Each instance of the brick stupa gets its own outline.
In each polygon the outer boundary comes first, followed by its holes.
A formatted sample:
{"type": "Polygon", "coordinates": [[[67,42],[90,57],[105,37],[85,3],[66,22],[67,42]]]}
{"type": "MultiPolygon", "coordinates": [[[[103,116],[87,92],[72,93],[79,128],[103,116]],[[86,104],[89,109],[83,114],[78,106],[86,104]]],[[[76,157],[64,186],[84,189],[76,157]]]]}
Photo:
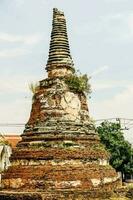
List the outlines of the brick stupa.
{"type": "Polygon", "coordinates": [[[2,177],[2,183],[3,191],[14,192],[36,192],[42,195],[44,199],[87,199],[90,197],[96,197],[105,193],[107,194],[115,188],[117,187],[120,181],[118,175],[114,169],[108,164],[109,158],[108,154],[100,142],[98,135],[93,124],[90,119],[89,114],[86,95],[82,92],[75,92],[69,88],[64,80],[75,72],[72,58],[70,54],[69,44],[67,35],[66,24],[64,13],[55,8],[53,11],[53,20],[49,55],[46,69],[49,77],[39,82],[39,85],[33,98],[32,108],[29,120],[22,135],[22,139],[14,150],[11,159],[12,165],[2,177]]]}

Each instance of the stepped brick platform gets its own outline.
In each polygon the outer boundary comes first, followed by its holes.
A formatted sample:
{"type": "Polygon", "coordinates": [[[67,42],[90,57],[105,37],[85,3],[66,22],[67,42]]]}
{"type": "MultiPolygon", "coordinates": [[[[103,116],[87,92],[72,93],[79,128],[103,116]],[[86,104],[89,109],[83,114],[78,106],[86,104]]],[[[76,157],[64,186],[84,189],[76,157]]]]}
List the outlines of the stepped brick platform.
{"type": "Polygon", "coordinates": [[[48,62],[46,68],[49,77],[41,81],[40,81],[33,98],[31,114],[28,122],[22,135],[22,139],[14,150],[11,159],[12,166],[2,175],[2,188],[3,192],[0,193],[0,199],[11,199],[13,194],[14,199],[18,199],[18,195],[23,196],[21,199],[29,199],[32,197],[25,197],[27,194],[32,196],[34,191],[39,196],[35,199],[86,199],[100,197],[108,197],[113,189],[120,185],[120,179],[117,173],[109,164],[109,156],[104,147],[100,142],[98,135],[93,124],[90,119],[86,96],[83,92],[75,92],[68,87],[65,80],[68,76],[73,74],[75,70],[73,62],[70,53],[65,20],[64,13],[54,9],[53,12],[53,26],[52,30],[48,62]]]}

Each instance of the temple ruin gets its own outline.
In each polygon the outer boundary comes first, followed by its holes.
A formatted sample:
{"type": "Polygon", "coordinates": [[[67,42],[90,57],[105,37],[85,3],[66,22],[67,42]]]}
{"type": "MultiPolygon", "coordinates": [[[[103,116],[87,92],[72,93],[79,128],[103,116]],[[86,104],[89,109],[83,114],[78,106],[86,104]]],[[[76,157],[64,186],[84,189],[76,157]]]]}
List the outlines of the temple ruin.
{"type": "Polygon", "coordinates": [[[11,159],[12,166],[8,169],[2,177],[2,190],[0,198],[6,199],[8,199],[9,193],[18,193],[16,195],[34,192],[41,196],[37,199],[86,199],[98,197],[103,195],[108,196],[112,190],[120,184],[120,178],[114,169],[109,164],[109,155],[100,141],[94,125],[90,119],[89,111],[87,103],[87,98],[84,92],[75,92],[66,84],[65,79],[71,75],[73,75],[75,71],[74,64],[70,52],[64,13],[54,8],[53,15],[52,29],[49,53],[46,69],[49,77],[40,81],[33,97],[31,114],[29,120],[25,126],[25,129],[22,135],[22,139],[14,150],[11,159]],[[1,196],[5,194],[4,198],[1,196]]]}

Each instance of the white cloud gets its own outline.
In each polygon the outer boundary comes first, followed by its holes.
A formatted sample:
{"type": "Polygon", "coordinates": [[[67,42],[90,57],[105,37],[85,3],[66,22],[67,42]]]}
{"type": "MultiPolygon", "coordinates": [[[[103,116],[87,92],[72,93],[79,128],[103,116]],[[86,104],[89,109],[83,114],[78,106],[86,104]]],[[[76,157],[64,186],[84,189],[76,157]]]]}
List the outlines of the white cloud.
{"type": "Polygon", "coordinates": [[[105,0],[106,2],[113,3],[117,3],[128,2],[130,0],[105,0]]]}
{"type": "MultiPolygon", "coordinates": [[[[133,108],[132,104],[133,94],[133,84],[131,84],[125,89],[121,92],[118,93],[118,94],[111,98],[106,100],[100,101],[90,101],[90,112],[94,119],[100,119],[117,118],[122,118],[133,119],[133,108]]],[[[128,140],[133,143],[133,135],[131,135],[131,130],[133,131],[133,129],[132,129],[126,133],[125,135],[128,140]]]]}
{"type": "Polygon", "coordinates": [[[3,58],[8,58],[20,56],[25,55],[31,53],[31,52],[27,47],[26,45],[34,45],[41,41],[42,39],[41,35],[37,34],[27,35],[14,35],[6,33],[2,33],[1,31],[0,36],[0,42],[17,43],[21,43],[25,45],[25,46],[17,48],[8,49],[4,49],[0,50],[0,57],[3,58]]]}
{"type": "Polygon", "coordinates": [[[27,45],[33,45],[38,43],[42,40],[42,36],[40,34],[24,35],[15,35],[6,33],[2,33],[1,31],[0,36],[0,41],[8,42],[13,43],[20,42],[18,43],[23,43],[27,45]]]}
{"type": "Polygon", "coordinates": [[[133,84],[131,85],[130,85],[125,89],[123,89],[123,91],[118,93],[118,94],[111,98],[106,100],[100,101],[95,101],[91,102],[91,108],[92,112],[96,119],[97,118],[105,118],[116,117],[133,118],[133,107],[130,105],[132,105],[133,93],[133,84]]]}
{"type": "Polygon", "coordinates": [[[110,14],[106,15],[106,18],[105,16],[101,16],[102,21],[106,22],[109,23],[107,22],[114,20],[112,21],[117,20],[124,20],[126,18],[126,14],[124,13],[113,13],[115,14],[110,14]]]}
{"type": "Polygon", "coordinates": [[[14,48],[12,49],[0,50],[0,57],[3,58],[8,58],[20,56],[25,55],[31,53],[29,50],[22,48],[14,48]]]}
{"type": "Polygon", "coordinates": [[[15,0],[16,5],[18,6],[22,6],[23,5],[25,0],[15,0]]]}
{"type": "Polygon", "coordinates": [[[129,29],[133,36],[133,13],[132,13],[128,16],[127,21],[129,29]]]}
{"type": "Polygon", "coordinates": [[[0,85],[3,87],[0,87],[0,95],[5,95],[5,94],[7,95],[21,93],[26,93],[28,95],[30,94],[29,85],[29,83],[34,82],[32,83],[36,82],[42,78],[35,76],[23,75],[19,76],[21,75],[12,76],[14,75],[10,76],[12,77],[10,80],[8,76],[1,76],[0,81],[0,85]]]}
{"type": "Polygon", "coordinates": [[[133,13],[131,12],[127,12],[123,13],[119,12],[121,13],[116,13],[107,15],[106,17],[104,16],[101,17],[101,21],[102,25],[101,27],[103,28],[105,32],[107,32],[110,37],[109,39],[108,37],[108,41],[112,42],[117,41],[124,43],[128,41],[128,42],[132,42],[133,40],[133,13]],[[109,34],[108,32],[109,29],[109,34]]]}
{"type": "Polygon", "coordinates": [[[103,66],[97,69],[93,72],[92,71],[91,77],[95,76],[109,69],[109,66],[105,65],[106,66],[103,66]]]}
{"type": "Polygon", "coordinates": [[[94,91],[106,89],[121,88],[123,88],[124,89],[129,87],[132,83],[132,82],[124,80],[122,80],[120,81],[121,80],[116,81],[118,80],[114,81],[106,81],[108,80],[104,81],[103,80],[101,81],[97,81],[96,79],[92,79],[92,86],[94,91]]]}
{"type": "Polygon", "coordinates": [[[93,82],[92,87],[94,91],[106,89],[109,89],[118,87],[118,85],[115,85],[114,82],[110,83],[112,82],[109,83],[105,82],[101,82],[95,81],[97,82],[93,82]]]}
{"type": "MultiPolygon", "coordinates": [[[[26,124],[26,123],[28,120],[31,108],[31,98],[29,99],[20,99],[13,102],[8,103],[1,103],[0,106],[0,110],[2,114],[0,116],[0,122],[3,123],[22,123],[26,124]]],[[[0,133],[4,134],[13,133],[19,133],[21,134],[24,128],[24,127],[7,127],[2,126],[1,128],[0,126],[0,133]]]]}
{"type": "MultiPolygon", "coordinates": [[[[0,94],[5,101],[1,101],[0,106],[0,123],[26,123],[29,117],[30,112],[31,108],[31,102],[32,104],[31,98],[32,100],[32,94],[29,89],[28,86],[29,83],[32,82],[36,81],[37,77],[31,76],[16,76],[16,78],[14,74],[10,80],[9,77],[2,76],[0,80],[0,85],[2,85],[2,87],[0,89],[0,94]],[[10,102],[10,96],[11,94],[14,95],[14,100],[11,100],[10,102]],[[23,97],[18,96],[18,94],[24,94],[23,97]]],[[[0,133],[6,133],[4,134],[11,133],[22,133],[24,127],[2,127],[4,126],[0,127],[0,133]]]]}
{"type": "MultiPolygon", "coordinates": [[[[23,75],[19,76],[13,75],[11,79],[7,76],[1,76],[0,81],[0,86],[1,84],[0,91],[0,95],[2,96],[3,102],[1,99],[0,108],[0,123],[26,123],[29,117],[30,112],[32,103],[31,98],[32,100],[32,94],[28,87],[29,83],[34,82],[36,82],[42,78],[45,78],[43,77],[37,77],[37,75],[35,76],[23,75]],[[14,96],[14,99],[11,99],[10,101],[10,95],[14,96]],[[19,95],[20,93],[21,95],[21,96],[19,95]],[[5,102],[4,100],[5,98],[5,102]]],[[[20,128],[22,127],[15,128],[17,127],[0,127],[0,133],[22,133],[24,127],[20,128]]]]}

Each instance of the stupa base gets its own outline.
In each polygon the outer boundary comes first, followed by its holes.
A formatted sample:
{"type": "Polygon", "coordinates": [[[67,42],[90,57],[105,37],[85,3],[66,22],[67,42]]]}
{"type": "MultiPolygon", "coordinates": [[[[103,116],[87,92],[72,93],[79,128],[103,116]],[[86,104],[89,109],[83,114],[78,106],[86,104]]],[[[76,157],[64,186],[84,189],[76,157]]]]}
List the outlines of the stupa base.
{"type": "Polygon", "coordinates": [[[102,192],[98,190],[96,191],[88,191],[84,192],[82,191],[78,192],[74,192],[70,191],[69,192],[65,191],[63,192],[58,192],[42,193],[44,192],[34,193],[29,192],[23,193],[5,192],[0,194],[0,199],[3,200],[67,200],[89,200],[96,199],[101,200],[105,199],[108,200],[112,193],[106,191],[102,192]]]}
{"type": "Polygon", "coordinates": [[[0,200],[67,200],[95,200],[109,200],[113,193],[112,187],[114,188],[120,184],[120,182],[119,180],[115,182],[114,181],[113,186],[111,184],[107,184],[105,188],[97,188],[90,190],[52,190],[36,192],[31,192],[25,191],[27,192],[13,191],[9,191],[4,190],[0,192],[0,200]]]}

